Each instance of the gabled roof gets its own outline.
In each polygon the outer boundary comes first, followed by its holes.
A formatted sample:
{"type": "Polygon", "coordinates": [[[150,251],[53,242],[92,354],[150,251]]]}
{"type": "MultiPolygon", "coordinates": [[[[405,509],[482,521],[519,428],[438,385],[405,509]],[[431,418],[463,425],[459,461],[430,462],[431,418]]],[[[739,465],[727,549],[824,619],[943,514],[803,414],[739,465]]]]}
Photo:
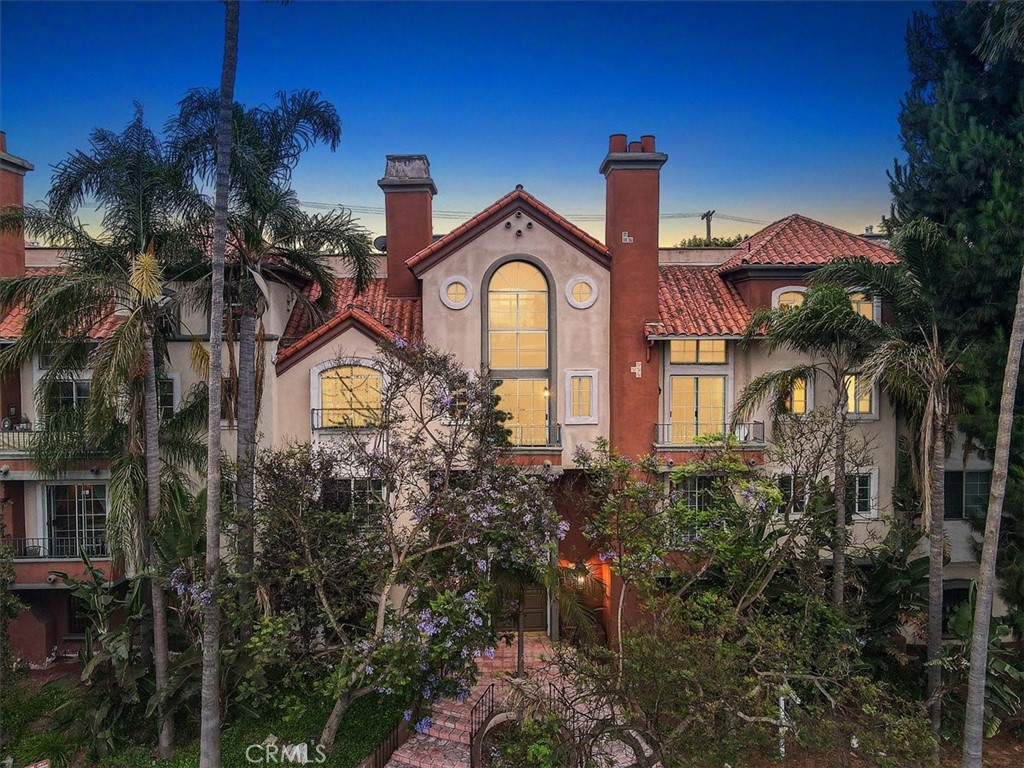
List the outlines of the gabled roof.
{"type": "Polygon", "coordinates": [[[889,264],[896,263],[896,259],[888,247],[879,243],[797,214],[793,214],[769,225],[736,246],[737,252],[723,263],[719,269],[723,273],[751,266],[818,266],[844,257],[861,256],[875,262],[889,264]]]}
{"type": "Polygon", "coordinates": [[[417,340],[422,337],[421,302],[417,299],[387,297],[387,281],[382,278],[373,279],[362,293],[356,294],[355,281],[350,278],[336,278],[335,283],[335,304],[318,323],[307,303],[318,299],[319,287],[312,286],[305,291],[305,301],[296,302],[278,346],[277,364],[279,372],[293,364],[352,325],[358,325],[371,334],[381,338],[398,337],[417,340]]]}
{"type": "MultiPolygon", "coordinates": [[[[19,305],[11,308],[0,318],[0,340],[9,341],[20,338],[28,312],[24,305],[19,305]]],[[[113,331],[122,324],[124,318],[115,314],[111,311],[107,313],[97,322],[92,323],[87,333],[88,337],[95,340],[106,338],[112,335],[113,331]]],[[[41,267],[26,267],[25,274],[29,276],[62,275],[65,271],[63,267],[49,266],[41,267]]]]}
{"type": "Polygon", "coordinates": [[[517,209],[525,208],[556,234],[571,242],[596,260],[607,266],[610,256],[606,246],[525,191],[520,185],[514,190],[497,201],[441,238],[406,260],[406,265],[416,273],[442,259],[457,248],[481,234],[499,219],[512,213],[517,209]]]}
{"type": "Polygon", "coordinates": [[[736,289],[721,276],[714,265],[666,265],[659,268],[659,323],[647,323],[647,336],[739,336],[746,330],[751,313],[736,289]]]}

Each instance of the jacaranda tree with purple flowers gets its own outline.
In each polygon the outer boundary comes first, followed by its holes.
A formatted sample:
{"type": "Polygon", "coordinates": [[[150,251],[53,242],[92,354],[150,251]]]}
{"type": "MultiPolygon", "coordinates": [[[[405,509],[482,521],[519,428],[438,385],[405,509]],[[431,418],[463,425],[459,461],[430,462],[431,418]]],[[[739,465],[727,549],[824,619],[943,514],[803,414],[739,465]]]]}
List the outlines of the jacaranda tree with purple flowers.
{"type": "Polygon", "coordinates": [[[402,338],[382,343],[372,366],[382,374],[382,396],[359,422],[374,424],[373,429],[339,430],[311,444],[263,454],[258,463],[257,518],[260,547],[255,574],[266,613],[255,632],[253,646],[266,654],[268,663],[254,665],[263,674],[288,674],[291,685],[303,685],[334,703],[320,742],[332,748],[341,718],[354,700],[373,691],[403,697],[413,705],[407,714],[419,729],[429,728],[429,703],[445,696],[466,696],[475,676],[477,655],[493,652],[494,633],[488,619],[489,571],[496,567],[546,568],[558,537],[566,535],[552,505],[545,477],[507,461],[508,442],[492,383],[485,376],[462,369],[453,356],[402,338]]]}

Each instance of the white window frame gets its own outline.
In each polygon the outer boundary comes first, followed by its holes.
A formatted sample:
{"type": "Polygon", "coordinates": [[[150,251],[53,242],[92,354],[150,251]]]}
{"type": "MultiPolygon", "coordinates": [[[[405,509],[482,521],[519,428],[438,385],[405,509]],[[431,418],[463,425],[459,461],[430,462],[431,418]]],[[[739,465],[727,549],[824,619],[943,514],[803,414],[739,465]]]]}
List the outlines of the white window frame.
{"type": "Polygon", "coordinates": [[[805,379],[805,396],[806,404],[804,413],[797,413],[787,412],[786,416],[803,417],[810,415],[815,406],[814,397],[814,391],[815,373],[812,371],[805,379]]]}
{"type": "MultiPolygon", "coordinates": [[[[181,401],[180,373],[165,373],[164,375],[157,377],[157,385],[162,380],[167,380],[171,382],[172,390],[172,412],[175,413],[180,409],[181,401]]],[[[159,402],[159,392],[158,395],[158,411],[160,407],[159,402]]]]}
{"type": "Polygon", "coordinates": [[[879,470],[877,466],[863,466],[851,468],[847,471],[847,483],[852,476],[862,476],[867,475],[870,479],[870,491],[871,505],[870,509],[866,514],[855,510],[847,510],[854,522],[877,519],[879,516],[879,470]]]}
{"type": "MultiPolygon", "coordinates": [[[[877,383],[871,387],[872,397],[872,407],[870,412],[855,412],[848,409],[846,415],[847,419],[852,420],[872,421],[880,419],[880,388],[877,383]]],[[[843,387],[844,397],[848,397],[845,380],[847,376],[863,376],[862,370],[858,368],[844,373],[843,378],[843,387]]]]}
{"type": "Polygon", "coordinates": [[[599,424],[599,399],[598,380],[599,372],[595,369],[566,369],[564,373],[565,399],[565,407],[564,424],[599,424]],[[591,378],[591,414],[587,416],[572,416],[572,379],[577,378],[591,378]]]}
{"type": "MultiPolygon", "coordinates": [[[[795,497],[797,489],[797,480],[802,478],[803,484],[803,496],[802,505],[798,506],[794,504],[793,510],[790,515],[790,520],[796,520],[802,518],[803,514],[810,502],[811,492],[811,488],[814,483],[805,476],[800,476],[796,475],[791,471],[785,471],[776,476],[776,484],[779,488],[781,493],[781,481],[786,478],[789,478],[790,486],[790,493],[795,497]]],[[[782,506],[778,515],[781,519],[784,515],[782,506]]]]}
{"type": "MultiPolygon", "coordinates": [[[[310,397],[309,410],[322,409],[320,375],[324,371],[339,367],[354,366],[364,367],[380,373],[382,382],[382,393],[386,390],[388,383],[388,377],[377,367],[377,363],[373,359],[357,357],[341,357],[325,361],[310,368],[309,374],[310,378],[310,397]]],[[[326,431],[323,429],[313,430],[310,424],[311,432],[326,431]]]]}
{"type": "MultiPolygon", "coordinates": [[[[875,296],[871,299],[873,307],[873,315],[872,322],[881,325],[881,300],[879,296],[875,296]]],[[[865,288],[854,288],[847,291],[847,295],[850,296],[857,293],[866,293],[865,288]]]]}
{"type": "Polygon", "coordinates": [[[792,292],[797,292],[803,294],[807,293],[808,287],[805,285],[787,285],[773,290],[771,296],[771,304],[772,308],[778,308],[780,296],[785,293],[792,292]]]}

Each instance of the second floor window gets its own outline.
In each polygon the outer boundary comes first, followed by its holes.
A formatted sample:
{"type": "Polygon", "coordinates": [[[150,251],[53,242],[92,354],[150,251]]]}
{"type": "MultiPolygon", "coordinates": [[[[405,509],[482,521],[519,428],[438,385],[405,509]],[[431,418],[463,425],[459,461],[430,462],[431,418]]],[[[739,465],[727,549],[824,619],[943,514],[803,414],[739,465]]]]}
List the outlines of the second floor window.
{"type": "Polygon", "coordinates": [[[863,517],[871,517],[874,509],[874,503],[872,483],[872,475],[868,473],[852,473],[847,476],[846,483],[846,511],[848,516],[855,515],[863,517]]]}
{"type": "Polygon", "coordinates": [[[53,382],[50,394],[50,406],[53,411],[67,411],[85,408],[87,403],[91,387],[91,381],[69,380],[53,382]]]}
{"type": "Polygon", "coordinates": [[[847,413],[858,415],[869,415],[874,413],[874,390],[866,376],[860,373],[850,373],[843,378],[847,394],[847,413]]]}
{"type": "Polygon", "coordinates": [[[984,518],[987,514],[992,472],[989,469],[984,471],[946,471],[944,478],[944,515],[946,519],[984,518]]]}
{"type": "Polygon", "coordinates": [[[794,380],[792,385],[786,397],[784,404],[786,412],[791,414],[798,415],[806,414],[808,410],[807,383],[806,379],[799,378],[794,380]]]}
{"type": "Polygon", "coordinates": [[[546,379],[509,378],[499,382],[495,392],[500,399],[496,408],[508,415],[503,425],[510,433],[509,440],[513,445],[526,446],[542,446],[548,444],[548,403],[549,393],[546,379]]]}
{"type": "Polygon", "coordinates": [[[375,426],[380,420],[382,398],[382,376],[379,371],[359,365],[344,365],[320,372],[320,400],[321,416],[319,426],[326,428],[361,428],[375,426]]]}
{"type": "Polygon", "coordinates": [[[670,341],[669,362],[673,364],[723,364],[727,362],[725,340],[717,339],[677,339],[670,341]]]}
{"type": "Polygon", "coordinates": [[[536,267],[526,262],[514,261],[501,266],[491,278],[488,290],[488,325],[489,365],[492,370],[530,369],[539,370],[548,369],[548,286],[543,273],[536,267]]]}
{"type": "Polygon", "coordinates": [[[876,321],[874,301],[866,297],[864,293],[860,292],[856,292],[849,295],[852,310],[869,320],[876,321]]]}
{"type": "Polygon", "coordinates": [[[50,555],[56,557],[78,557],[81,547],[93,555],[104,555],[106,551],[106,486],[101,484],[54,484],[46,486],[46,508],[50,555]]]}
{"type": "Polygon", "coordinates": [[[726,409],[725,400],[726,376],[672,376],[670,388],[670,408],[671,440],[672,444],[685,444],[691,442],[697,435],[720,434],[725,432],[726,409]]]}

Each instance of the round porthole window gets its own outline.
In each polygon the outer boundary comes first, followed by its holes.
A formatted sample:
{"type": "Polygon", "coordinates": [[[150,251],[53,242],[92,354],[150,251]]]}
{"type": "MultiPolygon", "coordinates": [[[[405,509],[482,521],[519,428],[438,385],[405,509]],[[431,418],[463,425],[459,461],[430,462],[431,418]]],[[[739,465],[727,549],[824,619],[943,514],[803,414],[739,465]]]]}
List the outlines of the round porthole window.
{"type": "Polygon", "coordinates": [[[573,277],[569,282],[566,288],[566,297],[570,305],[579,309],[585,309],[590,307],[596,302],[598,293],[596,283],[590,278],[582,275],[573,277]]]}
{"type": "Polygon", "coordinates": [[[472,300],[472,289],[468,280],[463,277],[452,277],[445,280],[440,287],[440,297],[443,304],[452,309],[461,309],[467,306],[472,300]]]}

